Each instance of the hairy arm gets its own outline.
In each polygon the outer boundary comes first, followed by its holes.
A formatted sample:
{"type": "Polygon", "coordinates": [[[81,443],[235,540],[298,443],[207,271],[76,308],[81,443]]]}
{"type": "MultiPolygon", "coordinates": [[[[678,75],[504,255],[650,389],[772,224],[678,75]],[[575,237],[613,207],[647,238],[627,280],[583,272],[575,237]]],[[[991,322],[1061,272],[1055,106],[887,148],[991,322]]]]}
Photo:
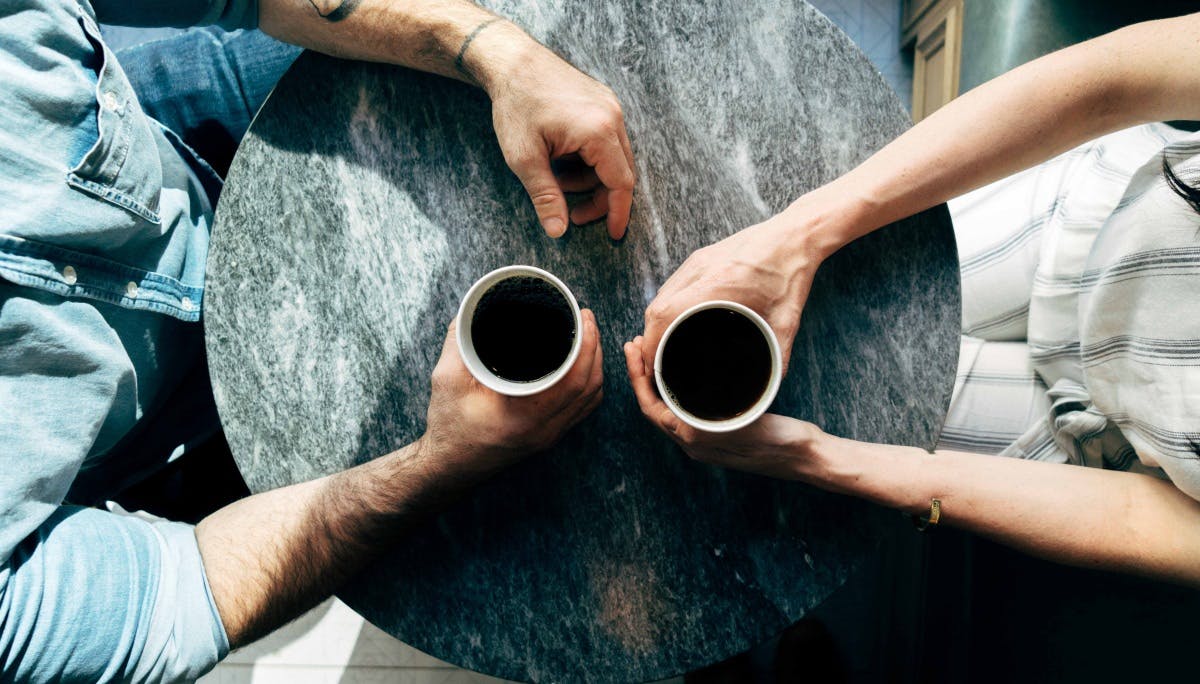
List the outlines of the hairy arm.
{"type": "Polygon", "coordinates": [[[271,631],[329,595],[344,580],[405,532],[413,521],[524,456],[547,448],[594,409],[602,399],[602,354],[594,314],[584,308],[583,340],[579,359],[565,377],[553,387],[531,397],[504,397],[483,387],[470,376],[457,352],[454,326],[450,330],[434,373],[425,435],[411,446],[343,472],[249,497],[221,509],[200,522],[195,532],[209,586],[232,649],[249,642],[271,631]]]}
{"type": "Polygon", "coordinates": [[[408,523],[468,484],[438,473],[439,454],[431,453],[418,442],[390,455],[337,474],[259,494],[234,503],[205,518],[195,529],[209,584],[232,648],[259,638],[331,594],[341,581],[380,551],[406,529],[408,523]]]}
{"type": "Polygon", "coordinates": [[[388,2],[384,0],[261,0],[259,26],[269,34],[281,40],[345,58],[394,63],[482,85],[489,84],[518,63],[547,50],[515,26],[483,8],[464,0],[417,0],[402,2],[388,2]]]}

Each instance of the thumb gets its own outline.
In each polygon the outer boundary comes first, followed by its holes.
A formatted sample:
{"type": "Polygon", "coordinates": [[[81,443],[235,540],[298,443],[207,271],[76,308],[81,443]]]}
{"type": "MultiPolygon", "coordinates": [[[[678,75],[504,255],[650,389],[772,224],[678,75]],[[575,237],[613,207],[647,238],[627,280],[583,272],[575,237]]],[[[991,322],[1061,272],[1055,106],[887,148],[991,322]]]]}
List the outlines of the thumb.
{"type": "Polygon", "coordinates": [[[540,223],[547,235],[554,238],[561,237],[567,230],[567,204],[562,191],[553,173],[547,156],[538,156],[512,168],[525,188],[532,202],[540,223]]]}
{"type": "Polygon", "coordinates": [[[447,333],[444,339],[443,347],[438,362],[438,366],[447,363],[454,363],[461,360],[460,358],[457,340],[457,319],[452,319],[447,329],[447,333]]]}

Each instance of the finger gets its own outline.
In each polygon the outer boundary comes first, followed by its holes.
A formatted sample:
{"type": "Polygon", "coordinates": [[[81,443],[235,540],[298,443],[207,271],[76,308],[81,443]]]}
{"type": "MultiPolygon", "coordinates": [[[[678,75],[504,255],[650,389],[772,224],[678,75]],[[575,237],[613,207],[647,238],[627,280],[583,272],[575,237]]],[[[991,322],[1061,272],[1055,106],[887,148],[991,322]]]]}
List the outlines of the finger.
{"type": "Polygon", "coordinates": [[[674,299],[671,293],[672,282],[669,278],[659,290],[653,300],[644,313],[644,328],[640,346],[644,356],[645,365],[649,368],[653,368],[653,359],[662,336],[669,325],[676,307],[668,303],[674,299]]]}
{"type": "Polygon", "coordinates": [[[599,337],[594,315],[589,309],[581,309],[581,316],[583,320],[582,331],[583,339],[579,356],[569,372],[552,388],[538,395],[544,401],[547,412],[544,416],[545,421],[558,420],[565,420],[567,426],[572,425],[581,418],[580,407],[587,404],[593,394],[602,389],[602,377],[593,384],[593,377],[599,373],[600,359],[599,337]]]}
{"type": "Polygon", "coordinates": [[[448,326],[446,335],[443,342],[443,346],[441,352],[437,365],[456,359],[461,360],[458,352],[457,339],[457,323],[456,319],[452,319],[448,326]]]}
{"type": "MultiPolygon", "coordinates": [[[[625,126],[621,125],[618,129],[618,138],[630,169],[633,173],[634,179],[634,183],[636,186],[636,166],[630,141],[625,126]]],[[[610,236],[614,239],[619,239],[623,236],[629,220],[632,202],[632,188],[629,197],[629,203],[624,212],[625,220],[621,227],[619,235],[613,235],[613,228],[612,219],[610,218],[609,229],[610,236]]],[[[614,200],[609,199],[610,203],[614,200]]],[[[611,210],[609,216],[612,216],[611,210]]]]}
{"type": "Polygon", "coordinates": [[[679,430],[679,421],[657,394],[654,388],[648,367],[644,364],[642,351],[640,347],[641,340],[639,336],[632,342],[626,344],[624,349],[628,373],[635,397],[643,414],[670,435],[674,436],[679,430]]]}
{"type": "Polygon", "coordinates": [[[560,237],[565,233],[567,226],[567,206],[565,198],[556,178],[551,169],[547,153],[542,148],[538,153],[525,156],[510,166],[525,188],[532,202],[540,223],[547,235],[554,238],[560,237]]]}
{"type": "Polygon", "coordinates": [[[614,240],[623,237],[628,222],[635,179],[634,171],[616,135],[591,140],[580,148],[581,158],[594,168],[600,180],[608,190],[608,233],[614,240]]]}
{"type": "Polygon", "coordinates": [[[607,227],[609,236],[614,240],[619,240],[624,237],[630,218],[633,194],[632,190],[609,189],[608,196],[607,227]]]}
{"type": "Polygon", "coordinates": [[[581,403],[577,406],[568,414],[563,415],[567,417],[560,430],[565,433],[568,430],[572,429],[586,418],[599,407],[602,402],[603,396],[603,391],[598,391],[588,395],[587,400],[581,403]]]}
{"type": "Polygon", "coordinates": [[[630,168],[634,170],[635,174],[635,183],[636,181],[636,168],[635,161],[630,141],[627,132],[626,127],[623,125],[618,128],[618,137],[630,168]]]}
{"type": "Polygon", "coordinates": [[[582,341],[579,356],[571,370],[563,381],[563,386],[574,396],[583,393],[589,386],[589,382],[599,351],[599,337],[597,324],[594,317],[594,313],[589,309],[581,309],[581,316],[583,320],[582,341]]]}
{"type": "Polygon", "coordinates": [[[591,413],[599,406],[602,401],[604,395],[602,382],[598,382],[595,386],[590,389],[577,403],[577,405],[570,419],[569,424],[574,425],[591,413]]]}
{"type": "Polygon", "coordinates": [[[677,273],[662,286],[645,313],[643,339],[641,345],[647,367],[652,368],[654,359],[666,330],[677,317],[681,313],[693,304],[704,301],[705,297],[689,286],[684,286],[681,290],[680,281],[676,280],[677,273]]]}
{"type": "Polygon", "coordinates": [[[450,386],[460,386],[465,382],[470,384],[473,380],[458,350],[456,321],[452,319],[448,327],[440,355],[431,374],[431,386],[435,393],[440,388],[450,386]]]}
{"type": "Polygon", "coordinates": [[[642,356],[643,365],[647,369],[647,373],[650,373],[653,366],[656,353],[665,326],[662,327],[656,322],[647,325],[643,335],[639,337],[640,341],[638,348],[642,356]]]}
{"type": "MultiPolygon", "coordinates": [[[[587,365],[588,373],[575,403],[581,403],[602,387],[603,381],[603,353],[602,344],[599,338],[598,327],[594,317],[594,312],[588,309],[583,309],[584,315],[589,324],[596,332],[595,344],[591,353],[591,361],[587,365]]],[[[583,362],[586,351],[581,348],[580,362],[583,362]]]]}
{"type": "Polygon", "coordinates": [[[596,339],[596,343],[591,373],[588,380],[588,387],[600,388],[603,383],[603,349],[598,330],[598,324],[596,324],[593,312],[589,310],[588,313],[592,317],[593,325],[597,332],[596,339]]]}
{"type": "MultiPolygon", "coordinates": [[[[572,425],[591,413],[599,404],[603,395],[603,353],[602,346],[597,333],[597,343],[594,350],[590,373],[586,382],[587,383],[580,398],[574,402],[578,406],[570,421],[572,425]]],[[[589,309],[587,314],[593,314],[589,309]]],[[[594,315],[592,319],[594,325],[594,315]]]]}
{"type": "Polygon", "coordinates": [[[576,418],[574,419],[573,424],[576,424],[594,412],[602,404],[604,394],[602,389],[598,389],[589,396],[587,402],[581,408],[576,418]]]}
{"type": "Polygon", "coordinates": [[[581,163],[577,166],[556,170],[555,174],[559,187],[565,192],[575,193],[590,192],[602,184],[594,169],[581,163]]]}
{"type": "Polygon", "coordinates": [[[589,197],[575,205],[570,214],[572,222],[577,225],[587,224],[604,216],[608,210],[608,201],[609,191],[605,187],[600,187],[589,197]]]}
{"type": "Polygon", "coordinates": [[[595,411],[603,402],[604,393],[602,389],[600,389],[592,395],[591,399],[585,407],[583,413],[585,417],[595,411]]]}

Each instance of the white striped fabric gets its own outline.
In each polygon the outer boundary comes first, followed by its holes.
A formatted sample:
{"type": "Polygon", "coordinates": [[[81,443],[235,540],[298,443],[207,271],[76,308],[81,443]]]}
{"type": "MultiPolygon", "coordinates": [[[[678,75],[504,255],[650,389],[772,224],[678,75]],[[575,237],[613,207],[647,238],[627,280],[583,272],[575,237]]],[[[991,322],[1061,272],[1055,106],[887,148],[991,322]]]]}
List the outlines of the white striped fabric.
{"type": "Polygon", "coordinates": [[[1185,177],[1200,173],[1200,138],[1160,123],[1122,131],[1093,141],[1041,165],[951,201],[962,268],[964,334],[958,381],[939,447],[1166,475],[1187,494],[1200,499],[1200,290],[1200,216],[1170,190],[1161,174],[1162,155],[1185,177]]]}

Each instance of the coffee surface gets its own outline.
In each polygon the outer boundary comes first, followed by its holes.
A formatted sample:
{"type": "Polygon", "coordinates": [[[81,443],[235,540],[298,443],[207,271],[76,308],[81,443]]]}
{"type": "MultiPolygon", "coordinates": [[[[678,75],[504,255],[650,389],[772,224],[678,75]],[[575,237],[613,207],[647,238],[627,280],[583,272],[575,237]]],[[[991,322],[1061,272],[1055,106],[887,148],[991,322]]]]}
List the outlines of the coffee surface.
{"type": "Polygon", "coordinates": [[[499,377],[513,382],[530,382],[538,380],[557,370],[569,355],[576,333],[573,312],[568,300],[554,285],[538,277],[519,276],[499,281],[480,298],[472,318],[470,332],[478,357],[488,369],[499,377]]]}
{"type": "Polygon", "coordinates": [[[705,309],[694,314],[679,324],[666,341],[662,359],[662,376],[667,389],[682,408],[696,417],[707,420],[724,420],[736,417],[751,409],[767,389],[771,372],[771,354],[766,338],[754,322],[740,313],[727,309],[705,309]]]}

